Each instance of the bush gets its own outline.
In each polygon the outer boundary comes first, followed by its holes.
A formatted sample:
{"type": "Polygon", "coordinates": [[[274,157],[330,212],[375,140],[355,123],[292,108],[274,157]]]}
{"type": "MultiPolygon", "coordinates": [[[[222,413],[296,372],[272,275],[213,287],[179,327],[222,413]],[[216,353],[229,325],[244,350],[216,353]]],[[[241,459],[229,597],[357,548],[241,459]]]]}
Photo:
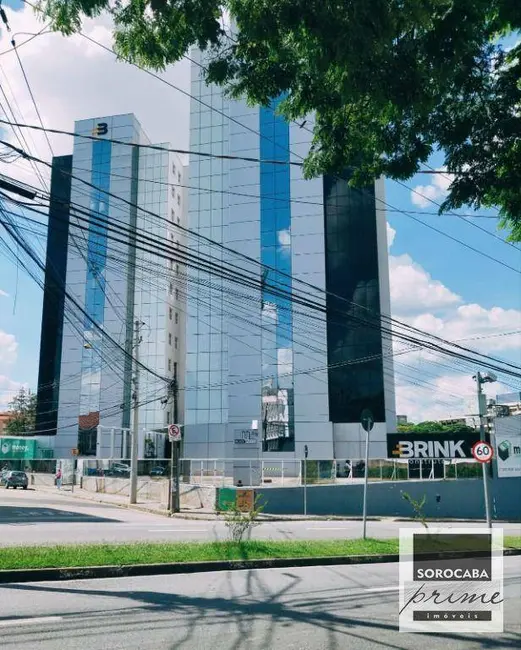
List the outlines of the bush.
{"type": "Polygon", "coordinates": [[[246,533],[250,536],[251,531],[254,527],[259,525],[258,517],[262,511],[264,506],[259,503],[260,496],[258,495],[255,499],[253,507],[251,511],[245,511],[241,510],[235,501],[230,503],[224,513],[225,524],[228,529],[229,537],[232,542],[241,543],[246,533]]]}

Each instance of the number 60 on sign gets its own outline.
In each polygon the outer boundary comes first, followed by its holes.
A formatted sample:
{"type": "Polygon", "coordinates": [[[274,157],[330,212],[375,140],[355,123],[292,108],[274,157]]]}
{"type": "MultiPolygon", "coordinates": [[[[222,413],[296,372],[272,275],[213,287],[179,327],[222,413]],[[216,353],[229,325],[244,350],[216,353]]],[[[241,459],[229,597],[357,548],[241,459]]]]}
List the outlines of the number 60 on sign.
{"type": "Polygon", "coordinates": [[[472,454],[474,459],[482,463],[486,463],[490,461],[493,456],[493,450],[492,446],[488,443],[483,441],[479,441],[473,445],[472,450],[472,454]]]}

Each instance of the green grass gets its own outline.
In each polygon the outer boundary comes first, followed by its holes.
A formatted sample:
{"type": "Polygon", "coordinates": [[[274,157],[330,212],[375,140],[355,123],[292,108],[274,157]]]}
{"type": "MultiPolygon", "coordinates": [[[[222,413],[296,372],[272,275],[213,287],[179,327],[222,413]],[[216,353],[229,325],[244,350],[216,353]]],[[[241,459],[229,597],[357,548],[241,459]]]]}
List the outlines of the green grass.
{"type": "MultiPolygon", "coordinates": [[[[107,544],[47,546],[23,546],[2,548],[0,554],[0,570],[33,568],[72,567],[143,564],[229,560],[313,557],[357,555],[392,554],[398,553],[398,539],[392,539],[356,539],[351,540],[297,541],[248,541],[238,544],[229,542],[193,543],[159,543],[107,544]]],[[[521,548],[521,537],[505,537],[505,548],[521,548]]]]}

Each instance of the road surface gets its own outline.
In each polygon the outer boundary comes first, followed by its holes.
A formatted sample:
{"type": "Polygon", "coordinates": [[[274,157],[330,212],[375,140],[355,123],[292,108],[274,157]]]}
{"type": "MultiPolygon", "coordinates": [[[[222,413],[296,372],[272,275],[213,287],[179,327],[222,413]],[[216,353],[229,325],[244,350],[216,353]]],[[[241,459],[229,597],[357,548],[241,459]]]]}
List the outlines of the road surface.
{"type": "Polygon", "coordinates": [[[384,648],[415,650],[421,647],[437,650],[476,650],[486,648],[512,649],[521,647],[521,569],[518,558],[505,558],[505,633],[496,636],[447,634],[413,635],[399,633],[397,629],[398,589],[398,565],[390,564],[259,570],[54,583],[13,584],[0,587],[0,647],[4,650],[86,650],[260,650],[380,650],[384,648]]]}
{"type": "MultiPolygon", "coordinates": [[[[148,541],[177,541],[226,539],[227,529],[222,521],[193,520],[170,518],[143,512],[77,499],[67,495],[29,491],[12,491],[0,490],[0,546],[35,544],[58,544],[148,541]]],[[[265,522],[253,529],[252,537],[258,539],[325,539],[361,537],[362,521],[319,521],[298,521],[265,522]]],[[[368,521],[368,536],[382,538],[397,537],[401,526],[418,526],[416,523],[386,521],[368,521]]],[[[504,524],[505,534],[521,534],[521,524],[504,524]]],[[[455,524],[457,527],[483,524],[455,524]]]]}

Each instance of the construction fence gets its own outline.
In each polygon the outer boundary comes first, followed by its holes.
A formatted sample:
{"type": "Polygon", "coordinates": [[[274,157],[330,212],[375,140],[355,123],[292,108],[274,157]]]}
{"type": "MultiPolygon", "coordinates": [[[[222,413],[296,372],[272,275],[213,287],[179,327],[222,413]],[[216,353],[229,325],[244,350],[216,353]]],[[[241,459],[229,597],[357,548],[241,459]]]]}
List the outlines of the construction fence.
{"type": "MultiPolygon", "coordinates": [[[[243,486],[262,485],[266,487],[293,487],[304,485],[357,483],[363,481],[365,473],[365,461],[358,459],[340,462],[332,460],[266,459],[259,460],[237,459],[180,459],[180,483],[204,486],[225,487],[234,485],[234,467],[241,463],[241,482],[243,486]]],[[[59,460],[18,460],[4,461],[1,470],[23,470],[32,476],[32,485],[52,483],[57,469],[61,467],[65,486],[74,479],[76,484],[81,483],[81,477],[130,479],[130,462],[126,459],[80,459],[59,460]]],[[[425,460],[371,459],[368,466],[368,477],[371,482],[389,481],[481,478],[481,466],[478,462],[463,460],[425,460]]],[[[152,483],[168,480],[171,474],[170,459],[147,459],[138,461],[138,476],[152,483]]]]}

